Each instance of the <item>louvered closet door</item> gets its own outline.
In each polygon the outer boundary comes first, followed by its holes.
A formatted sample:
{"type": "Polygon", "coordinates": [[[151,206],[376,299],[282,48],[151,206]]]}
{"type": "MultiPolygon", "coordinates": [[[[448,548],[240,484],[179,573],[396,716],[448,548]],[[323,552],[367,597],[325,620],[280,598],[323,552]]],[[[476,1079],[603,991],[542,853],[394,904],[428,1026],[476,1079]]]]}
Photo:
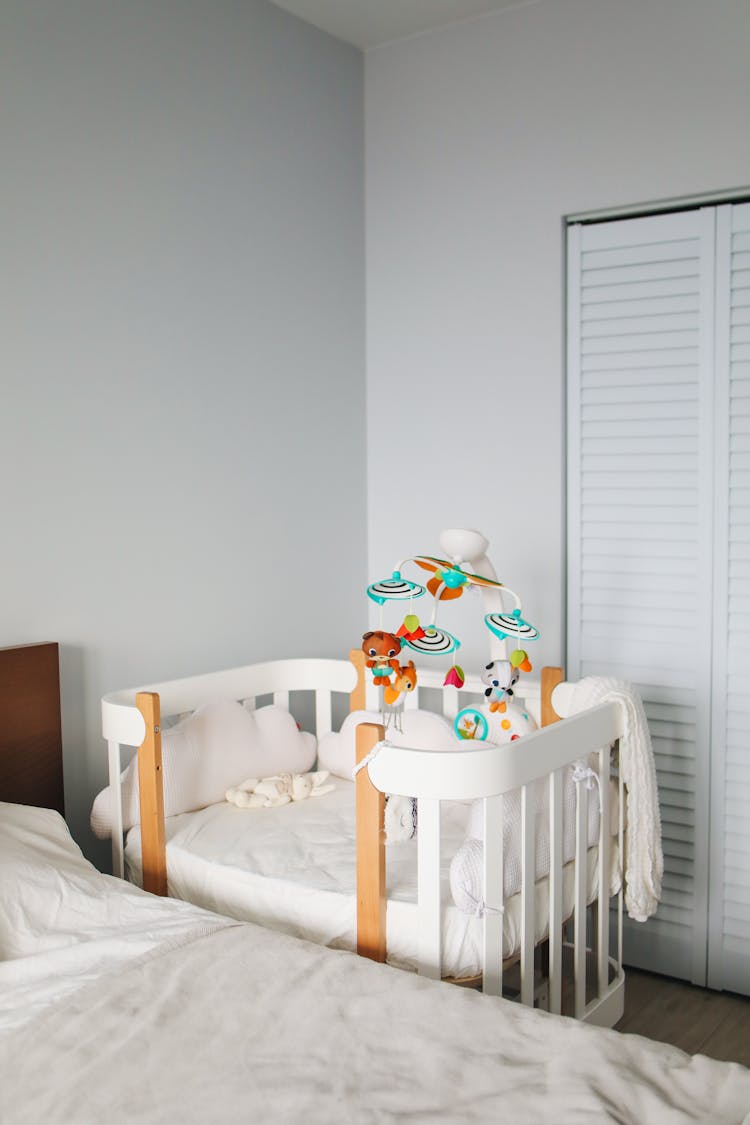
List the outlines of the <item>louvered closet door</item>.
{"type": "Polygon", "coordinates": [[[706,972],[712,555],[712,411],[714,214],[709,210],[570,227],[568,245],[568,675],[608,674],[632,681],[641,691],[649,720],[657,764],[665,857],[664,895],[656,917],[645,924],[626,922],[625,963],[705,983],[706,972]]]}
{"type": "Polygon", "coordinates": [[[750,205],[719,207],[717,216],[716,435],[716,516],[713,765],[712,778],[709,961],[709,986],[750,993],[750,205]]]}

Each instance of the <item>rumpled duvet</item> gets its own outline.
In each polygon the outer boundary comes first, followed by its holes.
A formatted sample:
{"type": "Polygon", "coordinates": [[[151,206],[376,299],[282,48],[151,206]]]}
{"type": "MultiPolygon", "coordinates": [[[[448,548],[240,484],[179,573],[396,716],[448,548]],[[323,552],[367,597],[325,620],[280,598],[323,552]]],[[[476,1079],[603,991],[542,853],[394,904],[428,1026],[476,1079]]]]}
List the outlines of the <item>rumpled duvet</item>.
{"type": "Polygon", "coordinates": [[[87,1125],[99,1122],[151,1125],[251,1122],[365,1125],[378,1123],[547,1122],[578,1124],[609,1121],[659,1125],[681,1122],[750,1122],[750,1071],[635,1037],[599,1029],[361,959],[243,923],[153,950],[44,1006],[23,1024],[0,1032],[0,1119],[4,1125],[87,1125]]]}

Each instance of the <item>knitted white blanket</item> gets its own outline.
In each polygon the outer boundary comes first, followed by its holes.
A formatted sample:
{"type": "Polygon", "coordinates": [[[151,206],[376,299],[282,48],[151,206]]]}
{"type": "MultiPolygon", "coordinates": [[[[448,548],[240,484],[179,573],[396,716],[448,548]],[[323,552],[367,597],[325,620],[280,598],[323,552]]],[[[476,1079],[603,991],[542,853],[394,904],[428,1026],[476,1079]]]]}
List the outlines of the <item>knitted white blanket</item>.
{"type": "Polygon", "coordinates": [[[620,741],[620,767],[627,790],[627,818],[625,834],[625,905],[630,917],[638,921],[644,921],[655,913],[661,896],[663,869],[661,825],[655,767],[650,735],[642,702],[632,685],[612,677],[587,677],[577,683],[571,695],[569,714],[574,714],[603,703],[616,702],[622,710],[624,721],[624,734],[620,741]]]}

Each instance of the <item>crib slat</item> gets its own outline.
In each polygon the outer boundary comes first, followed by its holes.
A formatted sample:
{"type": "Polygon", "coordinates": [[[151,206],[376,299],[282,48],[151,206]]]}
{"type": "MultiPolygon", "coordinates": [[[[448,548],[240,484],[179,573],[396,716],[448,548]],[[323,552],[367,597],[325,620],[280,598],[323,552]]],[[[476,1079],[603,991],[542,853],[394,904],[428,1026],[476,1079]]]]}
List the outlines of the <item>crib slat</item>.
{"type": "Polygon", "coordinates": [[[626,811],[625,796],[623,776],[619,753],[619,740],[615,744],[617,752],[618,772],[618,807],[619,813],[618,836],[618,859],[620,871],[620,888],[618,894],[618,904],[617,908],[618,914],[617,953],[618,971],[622,972],[623,950],[623,913],[625,860],[624,843],[624,827],[626,811]]]}
{"type": "Polygon", "coordinates": [[[405,710],[416,710],[419,706],[419,688],[417,687],[411,692],[406,693],[404,700],[404,706],[405,710]]]}
{"type": "Polygon", "coordinates": [[[317,689],[315,693],[316,735],[318,739],[332,730],[332,715],[331,692],[325,689],[317,689]]]}
{"type": "Polygon", "coordinates": [[[484,799],[483,824],[484,854],[483,891],[485,910],[483,921],[483,993],[491,995],[502,995],[503,916],[502,912],[504,875],[503,862],[503,796],[497,796],[484,799]]]}
{"type": "Polygon", "coordinates": [[[442,958],[440,863],[440,801],[436,799],[419,798],[418,808],[418,972],[422,975],[436,979],[440,979],[442,958]]]}
{"type": "Polygon", "coordinates": [[[575,887],[574,944],[574,971],[575,1017],[582,1018],[585,1006],[586,988],[586,901],[587,881],[588,791],[582,782],[577,782],[576,821],[575,887]]]}
{"type": "Polygon", "coordinates": [[[599,858],[599,883],[597,921],[598,979],[598,996],[603,997],[606,992],[609,980],[609,881],[611,836],[610,829],[609,747],[599,750],[600,804],[599,858]]]}
{"type": "Polygon", "coordinates": [[[523,785],[521,792],[522,877],[521,966],[521,1003],[533,1007],[534,999],[535,895],[535,820],[529,785],[523,785]]]}
{"type": "Polygon", "coordinates": [[[281,691],[275,691],[272,696],[274,705],[283,708],[288,711],[289,709],[289,692],[285,690],[281,691]]]}
{"type": "Polygon", "coordinates": [[[560,771],[553,771],[549,776],[550,846],[549,905],[549,1011],[555,1014],[561,1014],[562,994],[562,858],[562,776],[560,771]]]}
{"type": "Polygon", "coordinates": [[[458,713],[459,709],[459,702],[458,689],[450,684],[442,688],[442,705],[443,715],[448,721],[452,722],[458,713]]]}
{"type": "Polygon", "coordinates": [[[120,744],[115,741],[108,741],[109,780],[110,790],[114,804],[112,820],[112,835],[111,839],[112,849],[113,874],[120,878],[124,878],[124,867],[123,818],[122,804],[120,744]]]}

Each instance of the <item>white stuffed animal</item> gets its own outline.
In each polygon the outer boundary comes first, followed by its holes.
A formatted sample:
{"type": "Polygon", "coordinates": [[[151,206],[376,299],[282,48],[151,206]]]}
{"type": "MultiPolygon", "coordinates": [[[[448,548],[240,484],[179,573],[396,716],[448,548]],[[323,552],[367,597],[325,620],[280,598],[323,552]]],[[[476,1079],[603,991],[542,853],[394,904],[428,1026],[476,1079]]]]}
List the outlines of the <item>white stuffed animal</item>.
{"type": "Polygon", "coordinates": [[[500,711],[505,712],[507,705],[506,700],[512,698],[514,694],[513,690],[520,677],[519,668],[514,666],[509,660],[499,659],[487,664],[481,678],[484,683],[488,685],[485,691],[485,695],[491,712],[500,711]]]}
{"type": "Polygon", "coordinates": [[[417,834],[417,801],[413,798],[396,795],[386,795],[384,822],[386,845],[392,844],[412,839],[417,834]]]}
{"type": "Polygon", "coordinates": [[[304,774],[282,774],[262,779],[250,778],[226,791],[226,800],[240,808],[278,807],[289,803],[303,800],[309,797],[320,797],[334,790],[334,784],[324,784],[329,776],[329,771],[317,771],[304,774]]]}

